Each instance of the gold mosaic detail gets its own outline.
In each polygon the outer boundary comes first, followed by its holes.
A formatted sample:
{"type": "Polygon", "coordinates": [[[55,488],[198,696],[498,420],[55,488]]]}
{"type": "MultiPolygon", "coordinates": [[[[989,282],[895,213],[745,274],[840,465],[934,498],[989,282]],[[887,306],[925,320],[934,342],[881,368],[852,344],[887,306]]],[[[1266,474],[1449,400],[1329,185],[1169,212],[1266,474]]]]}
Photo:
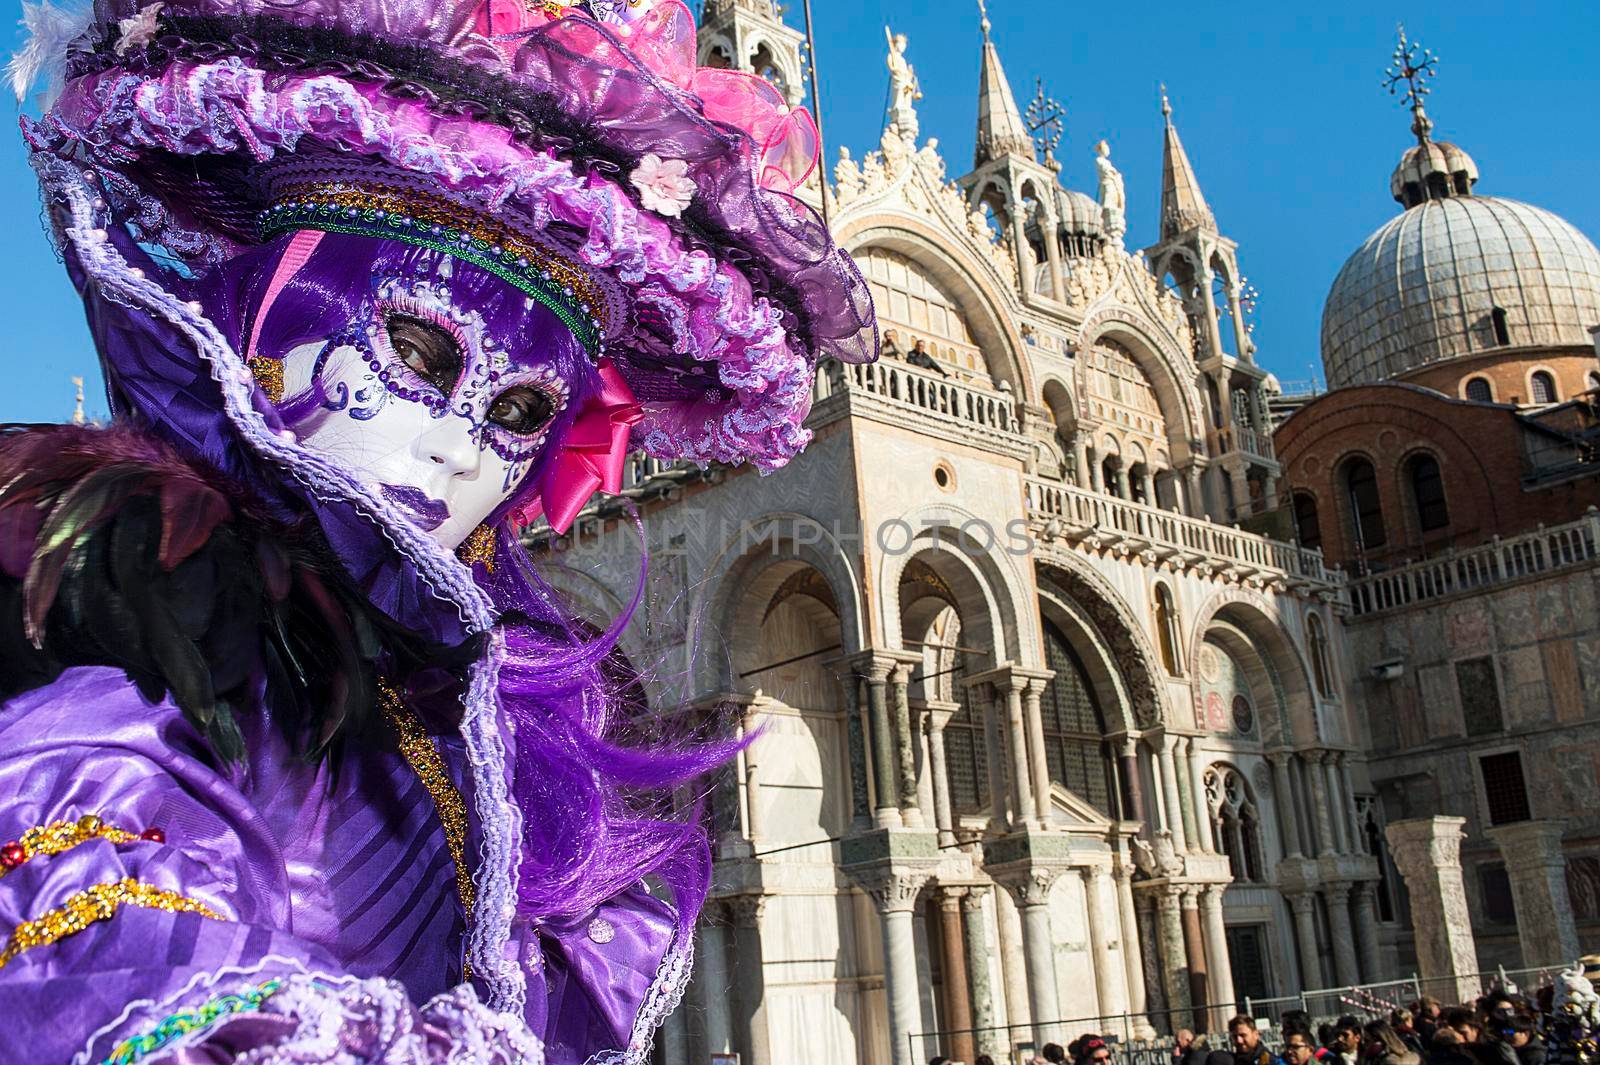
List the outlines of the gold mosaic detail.
{"type": "Polygon", "coordinates": [[[458,230],[489,246],[505,249],[549,274],[550,280],[559,287],[568,288],[587,314],[604,325],[607,316],[605,303],[589,274],[576,264],[544,247],[529,242],[509,227],[499,224],[492,218],[449,201],[412,190],[398,190],[379,187],[361,187],[337,182],[313,182],[285,189],[275,197],[281,202],[307,201],[348,210],[385,212],[391,215],[400,215],[446,230],[458,230]]]}
{"type": "Polygon", "coordinates": [[[494,571],[495,531],[489,524],[480,524],[456,549],[457,558],[467,565],[482,565],[491,575],[494,571]]]}
{"type": "Polygon", "coordinates": [[[224,920],[222,916],[200,901],[132,878],[96,885],[70,895],[61,906],[49,911],[40,917],[17,925],[0,953],[0,969],[28,950],[48,945],[85,930],[95,923],[113,918],[122,906],[133,906],[176,913],[191,912],[213,920],[224,920]]]}
{"type": "Polygon", "coordinates": [[[266,397],[274,404],[281,403],[285,388],[285,373],[283,361],[260,355],[254,355],[248,361],[249,368],[258,386],[266,397]]]}
{"type": "Polygon", "coordinates": [[[114,844],[128,844],[151,838],[106,824],[100,817],[90,814],[74,820],[58,820],[28,829],[15,841],[0,849],[0,879],[35,857],[58,855],[92,839],[104,839],[114,844]]]}
{"type": "Polygon", "coordinates": [[[445,833],[447,847],[454,863],[456,886],[466,918],[470,921],[475,901],[475,889],[466,860],[466,845],[468,818],[466,803],[448,773],[443,759],[416,714],[405,705],[400,689],[390,681],[379,681],[380,705],[386,717],[398,733],[400,752],[429,793],[445,833]]]}

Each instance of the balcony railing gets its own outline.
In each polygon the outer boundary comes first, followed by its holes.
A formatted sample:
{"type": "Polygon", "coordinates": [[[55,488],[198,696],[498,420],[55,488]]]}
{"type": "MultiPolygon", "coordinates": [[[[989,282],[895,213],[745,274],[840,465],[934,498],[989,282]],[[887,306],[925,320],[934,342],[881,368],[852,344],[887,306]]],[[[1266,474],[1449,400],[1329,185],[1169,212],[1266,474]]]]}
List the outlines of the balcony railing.
{"type": "Polygon", "coordinates": [[[844,393],[849,396],[853,408],[859,401],[863,408],[901,417],[907,414],[957,429],[978,438],[993,440],[1014,447],[1021,443],[1021,428],[1012,395],[941,376],[936,372],[889,360],[881,360],[870,365],[849,365],[829,361],[818,372],[813,399],[817,404],[844,393]]]}
{"type": "Polygon", "coordinates": [[[1259,434],[1249,426],[1235,425],[1236,426],[1212,429],[1208,434],[1212,455],[1220,456],[1235,451],[1241,451],[1259,458],[1271,461],[1276,461],[1274,448],[1270,434],[1259,434]]]}
{"type": "Polygon", "coordinates": [[[1058,521],[1061,535],[1074,542],[1091,541],[1108,546],[1124,544],[1188,566],[1206,565],[1242,579],[1257,576],[1323,585],[1334,591],[1346,580],[1341,572],[1326,565],[1321,552],[1205,520],[1193,518],[1072,486],[1030,478],[1025,487],[1029,520],[1046,527],[1058,521]]]}
{"type": "Polygon", "coordinates": [[[1362,615],[1403,608],[1447,596],[1487,588],[1524,578],[1593,562],[1600,554],[1600,512],[1592,508],[1578,521],[1492,542],[1471,549],[1439,555],[1351,581],[1350,591],[1353,614],[1362,615]]]}

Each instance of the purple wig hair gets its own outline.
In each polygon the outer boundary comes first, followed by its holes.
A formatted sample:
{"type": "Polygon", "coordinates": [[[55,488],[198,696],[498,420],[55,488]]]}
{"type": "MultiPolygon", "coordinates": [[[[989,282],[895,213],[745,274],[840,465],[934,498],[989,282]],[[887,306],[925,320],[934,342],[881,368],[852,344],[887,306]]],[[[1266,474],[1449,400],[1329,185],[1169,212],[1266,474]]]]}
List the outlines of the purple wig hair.
{"type": "MultiPolygon", "coordinates": [[[[652,874],[671,889],[682,920],[693,920],[710,882],[709,851],[700,816],[706,774],[732,755],[734,744],[691,729],[686,715],[670,712],[642,716],[626,695],[645,678],[620,653],[618,641],[642,598],[645,560],[628,606],[602,632],[582,623],[537,572],[513,533],[502,524],[496,534],[495,566],[476,575],[501,614],[505,653],[500,669],[499,703],[514,732],[514,795],[524,817],[518,893],[524,913],[543,918],[581,917],[628,886],[652,874]]],[[[349,326],[379,277],[435,278],[447,260],[450,292],[482,315],[486,327],[510,352],[538,350],[538,361],[556,366],[570,387],[570,401],[523,483],[530,484],[560,448],[571,421],[600,382],[583,349],[554,313],[488,272],[434,250],[366,237],[328,233],[280,291],[259,326],[253,319],[291,238],[288,234],[233,258],[191,283],[191,295],[239,350],[254,331],[256,356],[280,359],[299,346],[329,338],[349,326]]],[[[323,397],[285,396],[278,415],[291,426],[323,397]]],[[[495,514],[508,512],[517,492],[495,514]]]]}

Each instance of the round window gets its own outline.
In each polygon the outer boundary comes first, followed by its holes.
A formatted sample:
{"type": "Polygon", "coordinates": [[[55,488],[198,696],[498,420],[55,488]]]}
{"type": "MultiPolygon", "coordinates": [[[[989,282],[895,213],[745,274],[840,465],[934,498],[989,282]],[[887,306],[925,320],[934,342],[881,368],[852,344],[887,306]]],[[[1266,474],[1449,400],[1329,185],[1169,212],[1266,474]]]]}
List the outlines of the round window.
{"type": "Polygon", "coordinates": [[[1232,701],[1232,715],[1234,727],[1239,733],[1247,734],[1253,731],[1254,723],[1254,711],[1247,697],[1242,694],[1237,694],[1232,701]]]}

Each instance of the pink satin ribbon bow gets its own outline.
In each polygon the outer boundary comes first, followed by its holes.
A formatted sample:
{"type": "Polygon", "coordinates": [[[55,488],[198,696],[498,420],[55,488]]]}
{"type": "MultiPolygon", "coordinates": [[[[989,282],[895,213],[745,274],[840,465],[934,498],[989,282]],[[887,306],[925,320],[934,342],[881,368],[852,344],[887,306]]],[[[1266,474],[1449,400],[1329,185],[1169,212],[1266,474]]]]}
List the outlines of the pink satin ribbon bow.
{"type": "Polygon", "coordinates": [[[556,532],[565,533],[581,509],[597,490],[616,495],[621,489],[630,431],[643,417],[643,410],[621,375],[609,359],[599,361],[600,391],[588,400],[566,435],[560,455],[556,456],[542,476],[537,493],[512,514],[513,522],[524,527],[543,514],[556,532]]]}

